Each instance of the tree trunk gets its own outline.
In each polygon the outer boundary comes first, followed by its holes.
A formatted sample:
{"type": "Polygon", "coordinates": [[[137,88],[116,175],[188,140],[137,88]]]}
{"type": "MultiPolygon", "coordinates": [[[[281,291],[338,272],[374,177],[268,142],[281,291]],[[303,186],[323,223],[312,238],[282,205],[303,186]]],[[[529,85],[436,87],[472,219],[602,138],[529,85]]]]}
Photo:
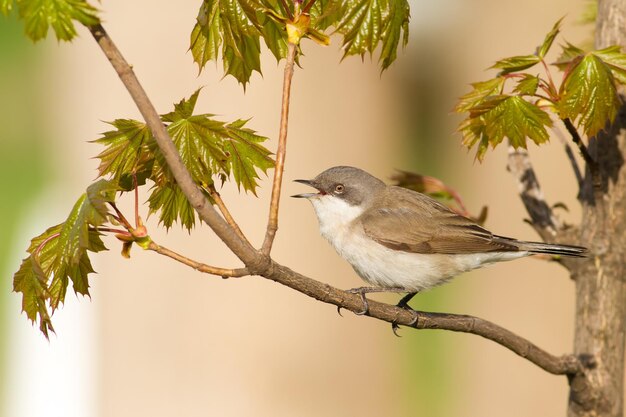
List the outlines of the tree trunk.
{"type": "MultiPolygon", "coordinates": [[[[583,205],[582,232],[582,242],[590,248],[591,254],[590,259],[571,271],[576,284],[576,310],[574,352],[585,361],[588,368],[585,372],[570,379],[569,417],[623,417],[626,316],[626,171],[623,167],[626,154],[626,109],[623,105],[615,122],[609,129],[590,141],[589,150],[598,163],[598,173],[595,182],[587,167],[587,178],[580,198],[583,205]]],[[[602,48],[612,45],[626,46],[626,2],[622,0],[599,0],[596,30],[596,48],[602,48]]]]}

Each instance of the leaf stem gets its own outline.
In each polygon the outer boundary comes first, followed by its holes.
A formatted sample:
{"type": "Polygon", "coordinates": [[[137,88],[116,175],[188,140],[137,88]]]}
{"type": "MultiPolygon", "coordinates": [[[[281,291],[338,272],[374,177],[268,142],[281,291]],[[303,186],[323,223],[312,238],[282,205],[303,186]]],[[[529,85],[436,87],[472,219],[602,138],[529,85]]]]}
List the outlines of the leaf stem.
{"type": "Polygon", "coordinates": [[[310,13],[309,12],[310,10],[316,1],[317,0],[311,0],[303,7],[302,12],[304,14],[310,13]]]}
{"type": "Polygon", "coordinates": [[[221,196],[213,184],[212,184],[207,187],[209,194],[214,201],[225,219],[239,236],[243,240],[249,243],[246,237],[231,214],[221,197],[221,196]]]}
{"type": "Polygon", "coordinates": [[[545,70],[548,78],[550,89],[549,95],[554,98],[556,99],[557,90],[550,71],[544,59],[541,59],[541,62],[544,67],[545,70]]]}
{"type": "Polygon", "coordinates": [[[288,123],[290,97],[290,93],[294,69],[295,58],[297,53],[297,45],[293,43],[288,43],[288,52],[284,72],[284,76],[279,141],[276,156],[276,161],[269,214],[269,218],[267,226],[265,238],[261,250],[262,254],[269,256],[278,227],[278,214],[280,197],[285,160],[288,123]]]}
{"type": "Polygon", "coordinates": [[[211,266],[198,262],[177,253],[169,249],[159,245],[153,241],[151,241],[148,247],[148,249],[160,254],[166,256],[201,272],[219,276],[223,278],[242,277],[250,274],[247,268],[232,269],[228,269],[211,266]]]}
{"type": "Polygon", "coordinates": [[[133,228],[129,221],[127,220],[123,214],[117,207],[115,203],[109,202],[111,206],[115,211],[117,215],[116,219],[128,230],[133,230],[133,228]]]}
{"type": "Polygon", "coordinates": [[[137,177],[135,172],[133,172],[134,197],[135,202],[134,200],[135,205],[134,209],[135,219],[135,227],[139,227],[141,222],[140,220],[139,213],[139,205],[138,188],[137,177]]]}
{"type": "Polygon", "coordinates": [[[287,15],[290,20],[293,20],[293,15],[286,0],[280,0],[283,7],[287,15]]]}

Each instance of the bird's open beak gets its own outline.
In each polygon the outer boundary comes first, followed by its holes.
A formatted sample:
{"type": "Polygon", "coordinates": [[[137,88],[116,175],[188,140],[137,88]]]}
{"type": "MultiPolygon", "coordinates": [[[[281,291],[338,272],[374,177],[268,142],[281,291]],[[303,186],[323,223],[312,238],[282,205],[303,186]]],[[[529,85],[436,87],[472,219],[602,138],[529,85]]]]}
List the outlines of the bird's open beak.
{"type": "MultiPolygon", "coordinates": [[[[316,197],[321,195],[321,193],[305,193],[301,194],[293,195],[290,197],[297,198],[307,198],[316,197]]],[[[313,180],[297,179],[293,181],[296,182],[304,184],[314,188],[319,189],[313,180]]]]}

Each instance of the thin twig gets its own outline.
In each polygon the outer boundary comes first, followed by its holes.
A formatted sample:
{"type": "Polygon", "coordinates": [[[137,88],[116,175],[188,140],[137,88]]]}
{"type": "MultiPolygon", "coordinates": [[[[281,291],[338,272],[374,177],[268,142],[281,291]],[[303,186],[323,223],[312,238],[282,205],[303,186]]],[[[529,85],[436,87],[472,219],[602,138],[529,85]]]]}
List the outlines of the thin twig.
{"type": "Polygon", "coordinates": [[[588,165],[591,171],[597,170],[597,163],[594,159],[590,154],[587,148],[583,142],[577,130],[569,118],[562,119],[562,120],[567,130],[572,137],[573,142],[577,145],[583,158],[588,165]]]}
{"type": "Polygon", "coordinates": [[[221,197],[220,193],[216,190],[215,186],[211,184],[207,187],[207,191],[216,204],[225,219],[239,236],[243,240],[249,243],[249,242],[232,216],[221,197]]]}
{"type": "Polygon", "coordinates": [[[223,277],[224,278],[237,277],[241,277],[249,275],[249,272],[247,268],[232,269],[228,269],[211,266],[198,262],[177,253],[169,249],[159,245],[153,241],[149,244],[148,249],[175,260],[201,272],[223,277]]]}
{"type": "Polygon", "coordinates": [[[557,232],[561,227],[561,223],[550,207],[546,202],[542,191],[529,158],[528,152],[522,148],[516,149],[509,145],[508,152],[508,163],[507,168],[515,178],[518,184],[518,191],[521,199],[530,217],[533,226],[544,240],[551,241],[556,237],[557,232]]]}
{"type": "Polygon", "coordinates": [[[288,124],[290,93],[294,69],[294,64],[297,51],[297,46],[292,43],[288,43],[288,52],[284,71],[284,75],[279,140],[276,156],[276,162],[274,174],[269,215],[265,238],[262,247],[261,252],[265,255],[269,256],[278,226],[278,213],[285,159],[288,124]]]}
{"type": "Polygon", "coordinates": [[[583,176],[573,151],[569,143],[560,129],[554,127],[553,131],[559,139],[563,145],[567,156],[574,173],[579,189],[583,186],[583,176]]]}

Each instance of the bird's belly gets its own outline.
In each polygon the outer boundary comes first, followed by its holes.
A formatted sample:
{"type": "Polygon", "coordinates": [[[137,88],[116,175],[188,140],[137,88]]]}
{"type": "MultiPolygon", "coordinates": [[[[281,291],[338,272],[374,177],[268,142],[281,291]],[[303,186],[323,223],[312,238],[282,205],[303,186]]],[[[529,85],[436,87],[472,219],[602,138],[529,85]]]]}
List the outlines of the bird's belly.
{"type": "Polygon", "coordinates": [[[341,256],[350,263],[361,278],[371,285],[388,288],[395,287],[403,288],[412,291],[422,291],[444,283],[457,275],[486,265],[495,262],[514,259],[528,255],[528,252],[509,252],[469,254],[426,254],[412,253],[394,250],[379,244],[360,233],[352,233],[349,237],[344,233],[334,233],[325,236],[341,256]]]}

